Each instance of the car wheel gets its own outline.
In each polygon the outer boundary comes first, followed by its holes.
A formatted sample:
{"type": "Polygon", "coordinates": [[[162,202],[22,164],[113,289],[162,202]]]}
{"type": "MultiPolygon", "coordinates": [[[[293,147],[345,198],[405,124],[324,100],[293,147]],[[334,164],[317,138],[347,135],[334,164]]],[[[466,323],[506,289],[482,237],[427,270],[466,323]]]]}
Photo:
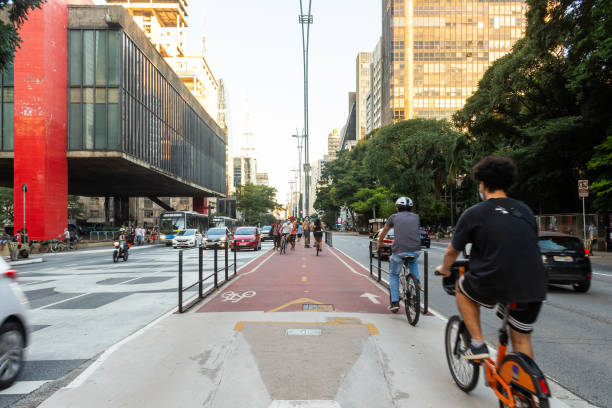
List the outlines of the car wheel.
{"type": "Polygon", "coordinates": [[[25,343],[24,335],[21,326],[14,322],[9,322],[0,327],[0,359],[4,364],[0,365],[0,390],[6,389],[13,384],[23,368],[24,364],[24,353],[23,351],[25,343]]]}
{"type": "Polygon", "coordinates": [[[590,279],[586,281],[581,283],[577,283],[573,284],[574,290],[577,292],[582,293],[586,293],[590,288],[590,279]]]}

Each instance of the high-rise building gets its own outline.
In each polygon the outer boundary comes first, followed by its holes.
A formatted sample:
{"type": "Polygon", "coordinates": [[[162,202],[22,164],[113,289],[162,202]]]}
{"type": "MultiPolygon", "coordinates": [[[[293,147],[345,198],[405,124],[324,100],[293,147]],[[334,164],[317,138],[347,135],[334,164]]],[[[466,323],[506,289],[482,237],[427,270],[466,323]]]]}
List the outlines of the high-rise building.
{"type": "Polygon", "coordinates": [[[259,185],[269,186],[269,177],[268,173],[257,173],[256,176],[256,184],[259,185]]]}
{"type": "Polygon", "coordinates": [[[337,156],[337,152],[339,151],[340,147],[340,135],[337,129],[334,129],[328,136],[328,152],[329,160],[331,161],[335,160],[337,156]]]}
{"type": "Polygon", "coordinates": [[[218,121],[218,91],[219,85],[212,72],[206,60],[204,42],[200,55],[186,55],[184,43],[185,32],[188,26],[188,5],[187,0],[105,0],[110,4],[121,5],[126,9],[147,37],[204,108],[214,121],[218,121]]]}
{"type": "Polygon", "coordinates": [[[372,56],[370,67],[370,87],[367,99],[369,99],[366,103],[366,134],[368,134],[372,131],[381,127],[382,125],[381,107],[382,97],[382,60],[381,45],[382,39],[380,39],[377,44],[372,56]]]}
{"type": "Polygon", "coordinates": [[[355,134],[358,141],[366,137],[366,101],[367,95],[370,89],[370,68],[372,57],[372,52],[361,52],[357,54],[356,63],[356,113],[355,134]]]}
{"type": "Polygon", "coordinates": [[[238,188],[248,183],[253,184],[257,184],[257,162],[255,158],[247,157],[234,157],[233,160],[232,172],[233,176],[233,184],[232,186],[234,191],[238,188]]]}
{"type": "Polygon", "coordinates": [[[356,92],[349,92],[348,97],[349,114],[348,115],[345,124],[341,130],[340,135],[340,141],[339,150],[351,150],[356,144],[358,139],[357,138],[356,126],[357,120],[356,110],[357,104],[356,92]]]}
{"type": "Polygon", "coordinates": [[[465,104],[466,99],[475,92],[479,80],[492,62],[510,52],[513,44],[523,36],[526,25],[526,2],[519,0],[447,0],[443,2],[438,0],[383,0],[382,21],[383,113],[382,125],[416,117],[433,118],[448,118],[465,104]]]}

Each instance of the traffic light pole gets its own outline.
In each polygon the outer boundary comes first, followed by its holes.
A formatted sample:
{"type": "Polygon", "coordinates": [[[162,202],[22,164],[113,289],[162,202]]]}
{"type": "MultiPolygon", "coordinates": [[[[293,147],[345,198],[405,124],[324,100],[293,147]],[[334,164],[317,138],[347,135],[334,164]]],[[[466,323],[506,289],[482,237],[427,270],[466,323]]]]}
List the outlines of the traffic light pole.
{"type": "Polygon", "coordinates": [[[312,0],[308,0],[308,10],[307,14],[304,14],[303,1],[300,0],[300,11],[299,22],[302,27],[303,53],[304,77],[304,155],[304,180],[305,200],[304,204],[306,217],[310,215],[310,175],[309,152],[309,129],[308,106],[308,58],[309,38],[310,26],[313,22],[313,17],[311,14],[311,6],[312,0]]]}

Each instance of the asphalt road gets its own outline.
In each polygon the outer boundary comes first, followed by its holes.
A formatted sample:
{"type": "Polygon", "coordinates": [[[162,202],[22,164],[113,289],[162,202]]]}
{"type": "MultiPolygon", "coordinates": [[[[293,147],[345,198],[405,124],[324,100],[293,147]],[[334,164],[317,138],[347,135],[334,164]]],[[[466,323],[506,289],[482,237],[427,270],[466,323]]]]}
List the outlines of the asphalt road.
{"type": "MultiPolygon", "coordinates": [[[[100,353],[177,307],[178,291],[178,251],[164,246],[151,246],[131,249],[128,262],[112,263],[112,248],[107,248],[46,255],[43,263],[18,266],[18,280],[29,301],[30,311],[28,315],[31,331],[31,343],[26,352],[26,362],[24,370],[15,384],[7,390],[0,392],[0,408],[6,407],[25,397],[26,402],[20,401],[18,406],[33,406],[54,391],[54,383],[76,369],[86,367],[100,353]]],[[[197,281],[198,250],[184,250],[184,287],[197,281]]],[[[273,245],[266,241],[261,252],[241,251],[237,254],[238,268],[264,253],[273,245]]],[[[204,251],[204,276],[211,274],[213,267],[213,250],[204,251]]],[[[195,295],[195,288],[184,295],[186,300],[195,295]]],[[[213,285],[211,278],[204,286],[205,290],[213,285]]],[[[219,267],[222,267],[223,251],[219,255],[219,267]]],[[[233,262],[233,253],[229,252],[229,262],[233,262]]]]}
{"type": "MultiPolygon", "coordinates": [[[[605,407],[612,407],[612,390],[609,386],[612,375],[612,359],[610,359],[612,348],[612,273],[609,267],[593,263],[593,277],[590,291],[585,294],[578,293],[568,286],[550,286],[547,299],[538,319],[532,339],[538,365],[550,377],[569,390],[595,405],[605,407]]],[[[454,297],[449,296],[443,291],[438,277],[433,275],[433,270],[441,263],[446,244],[432,242],[429,253],[429,304],[430,308],[447,317],[457,313],[454,297]]],[[[369,268],[368,237],[333,234],[333,245],[366,267],[369,268]]],[[[486,340],[493,344],[497,344],[497,332],[501,323],[494,312],[483,308],[481,315],[486,340]]],[[[388,263],[383,262],[383,268],[388,270],[388,263]]],[[[383,280],[388,280],[388,275],[383,274],[383,280]]],[[[423,255],[420,260],[422,272],[423,255]]],[[[439,333],[442,342],[443,333],[439,333]]]]}

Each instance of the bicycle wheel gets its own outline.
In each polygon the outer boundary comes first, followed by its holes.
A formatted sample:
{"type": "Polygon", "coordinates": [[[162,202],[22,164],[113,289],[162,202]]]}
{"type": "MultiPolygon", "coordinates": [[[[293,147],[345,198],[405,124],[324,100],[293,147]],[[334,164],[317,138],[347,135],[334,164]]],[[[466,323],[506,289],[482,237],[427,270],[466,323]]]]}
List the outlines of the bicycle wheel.
{"type": "Polygon", "coordinates": [[[420,286],[418,281],[414,277],[410,272],[407,275],[405,286],[405,310],[409,323],[414,326],[416,325],[419,319],[420,315],[420,286]]]}
{"type": "Polygon", "coordinates": [[[317,244],[316,247],[316,256],[319,256],[320,248],[320,244],[317,244]]]}
{"type": "MultiPolygon", "coordinates": [[[[514,408],[549,408],[549,399],[541,399],[537,402],[534,400],[532,395],[519,389],[515,387],[512,387],[512,395],[514,403],[514,408]]],[[[503,395],[507,397],[505,390],[501,386],[497,388],[501,393],[503,395]]],[[[499,401],[499,408],[509,408],[509,406],[499,401]]]]}
{"type": "Polygon", "coordinates": [[[455,315],[450,318],[446,326],[445,335],[445,345],[447,361],[451,374],[457,386],[464,392],[471,392],[475,387],[479,377],[479,365],[467,360],[461,359],[461,354],[467,349],[470,336],[463,322],[460,317],[455,315]]]}

